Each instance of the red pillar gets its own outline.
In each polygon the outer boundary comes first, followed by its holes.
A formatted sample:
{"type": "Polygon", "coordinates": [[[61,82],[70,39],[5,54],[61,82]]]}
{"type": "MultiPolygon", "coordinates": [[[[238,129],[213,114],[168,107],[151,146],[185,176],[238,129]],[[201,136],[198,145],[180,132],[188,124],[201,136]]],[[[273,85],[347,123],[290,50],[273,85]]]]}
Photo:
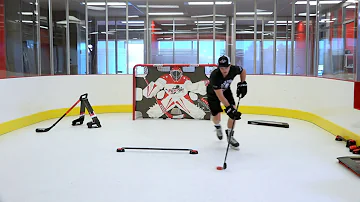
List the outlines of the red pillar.
{"type": "Polygon", "coordinates": [[[5,8],[4,4],[4,0],[0,0],[0,79],[5,78],[6,78],[6,58],[5,39],[5,20],[4,22],[5,15],[5,11],[4,13],[5,8]]]}
{"type": "Polygon", "coordinates": [[[157,27],[154,21],[152,21],[151,24],[151,29],[152,37],[151,35],[152,51],[153,51],[157,52],[158,50],[158,44],[157,35],[153,33],[153,32],[157,31],[154,29],[157,28],[157,27]]]}
{"type": "Polygon", "coordinates": [[[304,22],[300,21],[296,26],[296,31],[297,35],[295,39],[296,43],[295,44],[295,53],[296,53],[294,57],[295,57],[294,74],[298,74],[302,75],[306,74],[306,24],[305,26],[304,22]]]}

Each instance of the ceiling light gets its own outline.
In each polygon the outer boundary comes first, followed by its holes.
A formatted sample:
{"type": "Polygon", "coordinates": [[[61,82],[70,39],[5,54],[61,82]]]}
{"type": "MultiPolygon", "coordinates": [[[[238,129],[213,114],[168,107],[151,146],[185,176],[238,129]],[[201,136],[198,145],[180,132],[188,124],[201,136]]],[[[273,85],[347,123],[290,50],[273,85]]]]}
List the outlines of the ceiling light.
{"type": "MultiPolygon", "coordinates": [[[[195,21],[193,22],[197,24],[208,23],[209,24],[210,23],[214,23],[214,21],[195,21]]],[[[225,22],[223,21],[215,21],[215,23],[221,24],[225,22]]]]}
{"type": "Polygon", "coordinates": [[[25,16],[29,16],[33,15],[33,12],[21,12],[21,14],[25,16]]]}
{"type": "Polygon", "coordinates": [[[87,6],[87,9],[89,10],[93,10],[102,11],[106,9],[103,7],[89,6],[87,6]]]}
{"type": "MultiPolygon", "coordinates": [[[[196,24],[196,26],[213,26],[214,24],[210,23],[212,24],[203,23],[205,24],[196,24]]],[[[217,25],[220,26],[223,24],[221,23],[215,23],[215,26],[217,25]]]]}
{"type": "MultiPolygon", "coordinates": [[[[179,8],[179,6],[177,5],[148,5],[149,8],[179,8]]],[[[140,8],[146,8],[146,5],[136,5],[140,8]]]]}
{"type": "MultiPolygon", "coordinates": [[[[284,24],[288,23],[291,24],[292,22],[293,21],[276,21],[276,23],[280,24],[281,23],[286,23],[284,24]]],[[[268,21],[268,23],[272,24],[275,22],[273,21],[268,21]]],[[[295,21],[293,22],[298,23],[300,21],[295,21]]]]}
{"type": "MultiPolygon", "coordinates": [[[[211,14],[209,15],[203,15],[191,16],[191,18],[196,18],[209,17],[213,17],[213,15],[211,14]]],[[[226,17],[226,15],[222,15],[216,14],[215,17],[226,17]]]]}
{"type": "MultiPolygon", "coordinates": [[[[306,13],[299,13],[298,16],[306,16],[306,13]]],[[[309,14],[309,16],[316,16],[316,14],[309,14]]]]}
{"type": "MultiPolygon", "coordinates": [[[[163,26],[173,26],[174,24],[160,24],[163,26]]],[[[185,26],[188,24],[175,24],[176,27],[177,26],[185,26]]]]}
{"type": "MultiPolygon", "coordinates": [[[[188,5],[213,5],[214,2],[188,2],[188,5]]],[[[218,5],[228,5],[233,3],[230,1],[216,1],[215,4],[218,5]]]]}
{"type": "MultiPolygon", "coordinates": [[[[122,2],[108,2],[107,5],[112,6],[126,6],[126,3],[122,2]]],[[[88,2],[87,5],[94,6],[104,6],[106,5],[105,2],[88,2]]],[[[84,2],[83,4],[85,4],[84,2]]]]}
{"type": "Polygon", "coordinates": [[[228,5],[233,3],[230,1],[218,1],[214,3],[217,5],[228,5]]]}
{"type": "Polygon", "coordinates": [[[133,16],[128,16],[128,18],[135,18],[140,16],[137,15],[131,15],[133,16]]]}
{"type": "Polygon", "coordinates": [[[147,13],[150,15],[171,15],[169,16],[174,15],[184,15],[184,13],[182,12],[168,12],[164,13],[158,12],[154,12],[156,13],[147,13]]]}
{"type": "Polygon", "coordinates": [[[131,24],[136,23],[144,23],[144,21],[121,21],[121,23],[126,24],[127,23],[131,24]]]}
{"type": "Polygon", "coordinates": [[[20,22],[25,23],[34,23],[34,21],[28,20],[23,20],[20,22]]]}
{"type": "Polygon", "coordinates": [[[342,2],[343,1],[319,1],[319,4],[338,4],[342,2]]]}
{"type": "MultiPolygon", "coordinates": [[[[213,27],[201,27],[199,28],[193,28],[194,30],[198,30],[209,29],[213,29],[213,27]]],[[[214,28],[217,29],[222,29],[224,28],[216,27],[214,28]]]]}
{"type": "MultiPolygon", "coordinates": [[[[341,3],[341,1],[319,1],[319,4],[337,4],[341,3]]],[[[307,4],[307,1],[298,1],[294,4],[302,5],[307,4]]],[[[316,2],[318,1],[309,1],[309,4],[312,5],[316,5],[316,2]]]]}
{"type": "MultiPolygon", "coordinates": [[[[255,12],[237,12],[236,15],[255,15],[255,12]]],[[[274,13],[272,12],[257,12],[257,15],[271,15],[274,13]]]]}
{"type": "Polygon", "coordinates": [[[122,5],[118,6],[109,6],[109,8],[126,8],[126,6],[120,6],[122,5]]]}

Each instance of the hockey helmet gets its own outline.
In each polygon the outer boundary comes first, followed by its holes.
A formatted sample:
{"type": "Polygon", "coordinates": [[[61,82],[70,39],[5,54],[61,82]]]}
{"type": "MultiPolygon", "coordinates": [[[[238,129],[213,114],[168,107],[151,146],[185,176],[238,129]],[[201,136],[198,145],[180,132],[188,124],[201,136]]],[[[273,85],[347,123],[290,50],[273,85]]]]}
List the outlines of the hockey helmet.
{"type": "Polygon", "coordinates": [[[182,76],[183,76],[183,71],[182,73],[181,67],[175,66],[177,67],[173,67],[170,71],[170,74],[174,81],[179,81],[182,76]]]}

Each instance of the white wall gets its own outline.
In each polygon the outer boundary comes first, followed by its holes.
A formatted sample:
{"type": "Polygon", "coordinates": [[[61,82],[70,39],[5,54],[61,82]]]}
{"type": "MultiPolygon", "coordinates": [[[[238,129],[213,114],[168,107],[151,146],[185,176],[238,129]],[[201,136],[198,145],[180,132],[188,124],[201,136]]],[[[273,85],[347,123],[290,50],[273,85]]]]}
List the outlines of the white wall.
{"type": "MultiPolygon", "coordinates": [[[[132,75],[75,75],[73,76],[53,76],[9,79],[4,79],[0,80],[1,97],[0,114],[0,123],[47,110],[63,108],[69,108],[78,98],[82,93],[89,93],[89,100],[92,105],[111,105],[132,104],[132,75]]],[[[247,75],[248,87],[248,94],[242,102],[242,105],[253,106],[264,106],[294,109],[311,112],[318,114],[319,112],[326,113],[333,110],[346,109],[353,109],[353,93],[354,91],[353,82],[342,81],[327,79],[293,76],[255,75],[247,75]]],[[[239,78],[237,77],[232,86],[234,92],[239,78]]]]}
{"type": "MultiPolygon", "coordinates": [[[[353,109],[354,91],[354,84],[353,82],[311,77],[289,76],[265,75],[247,75],[248,90],[248,94],[242,102],[243,105],[252,106],[260,106],[275,107],[293,109],[316,113],[328,111],[330,109],[334,110],[340,108],[353,109]]],[[[232,85],[232,89],[234,92],[239,78],[236,78],[232,85]]]]}
{"type": "Polygon", "coordinates": [[[34,77],[24,78],[4,79],[0,80],[1,97],[0,114],[0,123],[47,110],[71,107],[77,100],[81,94],[88,93],[91,105],[109,105],[132,104],[132,76],[126,75],[75,75],[73,76],[54,76],[34,77]]]}

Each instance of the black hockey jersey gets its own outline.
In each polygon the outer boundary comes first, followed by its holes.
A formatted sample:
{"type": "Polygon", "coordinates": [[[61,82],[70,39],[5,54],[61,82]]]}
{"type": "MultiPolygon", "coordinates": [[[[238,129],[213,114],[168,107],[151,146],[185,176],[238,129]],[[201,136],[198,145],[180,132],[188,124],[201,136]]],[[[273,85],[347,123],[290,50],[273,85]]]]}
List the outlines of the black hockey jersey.
{"type": "Polygon", "coordinates": [[[242,73],[243,69],[241,66],[237,66],[231,65],[227,76],[224,78],[221,72],[218,68],[212,71],[210,75],[209,81],[209,85],[207,87],[207,92],[208,96],[212,96],[212,95],[216,96],[214,90],[218,89],[222,89],[223,91],[228,90],[230,90],[230,86],[234,78],[242,73]]]}

